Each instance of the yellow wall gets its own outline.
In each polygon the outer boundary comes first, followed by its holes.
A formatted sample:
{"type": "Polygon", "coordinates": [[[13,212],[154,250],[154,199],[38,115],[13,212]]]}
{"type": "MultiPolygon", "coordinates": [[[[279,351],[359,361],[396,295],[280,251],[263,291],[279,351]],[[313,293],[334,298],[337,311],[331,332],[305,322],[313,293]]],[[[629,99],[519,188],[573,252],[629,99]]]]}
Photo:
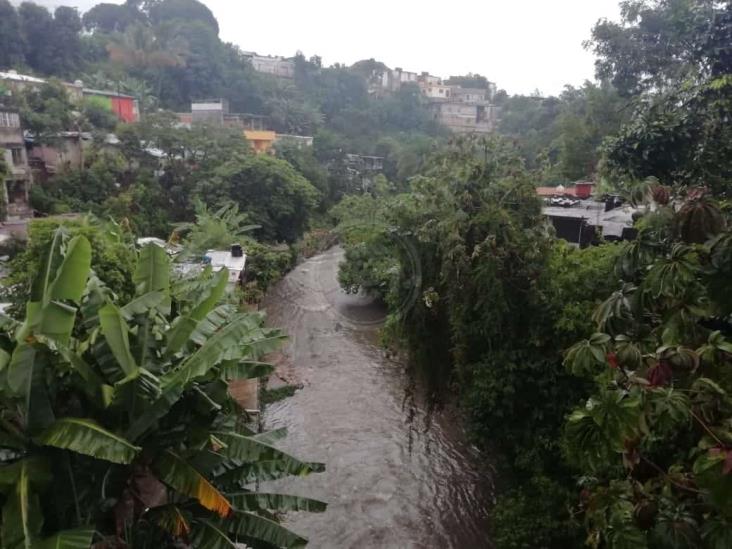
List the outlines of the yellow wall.
{"type": "Polygon", "coordinates": [[[256,153],[262,153],[267,152],[271,149],[276,137],[275,131],[261,130],[244,130],[244,134],[247,140],[249,141],[256,153]]]}

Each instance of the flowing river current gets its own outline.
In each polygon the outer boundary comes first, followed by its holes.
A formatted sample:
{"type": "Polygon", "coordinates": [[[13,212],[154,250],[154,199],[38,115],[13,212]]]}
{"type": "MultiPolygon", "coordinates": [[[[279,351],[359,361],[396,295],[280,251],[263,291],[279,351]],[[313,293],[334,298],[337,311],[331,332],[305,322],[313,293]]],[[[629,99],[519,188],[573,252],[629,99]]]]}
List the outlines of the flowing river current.
{"type": "Polygon", "coordinates": [[[384,310],[366,298],[345,294],[338,286],[337,271],[344,252],[336,247],[301,264],[272,290],[264,303],[271,326],[280,326],[290,335],[278,364],[278,376],[303,385],[293,396],[266,406],[263,421],[266,430],[286,427],[289,435],[277,445],[304,460],[325,462],[327,471],[302,478],[291,478],[267,483],[263,488],[324,500],[329,504],[325,513],[289,513],[284,524],[309,539],[312,548],[479,548],[492,546],[488,537],[488,509],[492,500],[492,473],[486,458],[469,445],[455,412],[427,405],[424,386],[405,364],[389,357],[378,344],[378,331],[384,310]]]}

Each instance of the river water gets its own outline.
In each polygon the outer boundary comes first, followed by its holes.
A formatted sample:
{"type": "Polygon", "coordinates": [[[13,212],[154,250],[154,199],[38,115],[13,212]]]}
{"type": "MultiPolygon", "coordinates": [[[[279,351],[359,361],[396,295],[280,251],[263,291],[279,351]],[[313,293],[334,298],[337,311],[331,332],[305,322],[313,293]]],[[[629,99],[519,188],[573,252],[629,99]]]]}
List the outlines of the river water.
{"type": "Polygon", "coordinates": [[[264,412],[264,429],[287,427],[289,436],[277,445],[304,460],[325,462],[327,472],[267,483],[263,488],[320,499],[329,503],[326,513],[289,513],[284,524],[310,540],[310,548],[489,548],[487,512],[492,500],[492,474],[486,458],[469,445],[454,412],[428,405],[423,395],[428,393],[407,365],[387,356],[378,344],[378,330],[384,310],[366,298],[346,295],[337,284],[337,267],[344,253],[336,247],[301,264],[275,287],[264,303],[271,325],[283,327],[290,337],[277,367],[280,377],[303,384],[294,396],[269,405],[264,412]]]}

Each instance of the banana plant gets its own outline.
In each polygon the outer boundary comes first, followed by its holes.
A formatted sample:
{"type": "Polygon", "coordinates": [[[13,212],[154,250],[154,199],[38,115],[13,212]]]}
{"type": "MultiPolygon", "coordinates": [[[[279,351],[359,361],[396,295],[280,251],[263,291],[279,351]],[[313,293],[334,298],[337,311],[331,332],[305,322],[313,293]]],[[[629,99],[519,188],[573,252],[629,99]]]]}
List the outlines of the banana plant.
{"type": "Polygon", "coordinates": [[[141,249],[134,277],[137,295],[122,306],[91,270],[91,247],[84,237],[69,238],[61,229],[56,233],[40,270],[35,278],[23,323],[3,322],[0,338],[0,537],[3,548],[168,546],[178,544],[194,547],[236,547],[239,542],[251,547],[299,547],[307,540],[279,525],[276,513],[289,510],[324,511],[325,503],[291,495],[259,493],[251,489],[261,480],[323,471],[323,464],[300,461],[271,445],[280,433],[258,434],[245,427],[244,412],[229,394],[228,383],[235,379],[261,377],[272,370],[261,358],[278,347],[284,337],[280,330],[265,327],[261,314],[241,311],[226,300],[226,273],[206,271],[197,278],[171,282],[171,266],[163,249],[153,244],[141,249]]]}

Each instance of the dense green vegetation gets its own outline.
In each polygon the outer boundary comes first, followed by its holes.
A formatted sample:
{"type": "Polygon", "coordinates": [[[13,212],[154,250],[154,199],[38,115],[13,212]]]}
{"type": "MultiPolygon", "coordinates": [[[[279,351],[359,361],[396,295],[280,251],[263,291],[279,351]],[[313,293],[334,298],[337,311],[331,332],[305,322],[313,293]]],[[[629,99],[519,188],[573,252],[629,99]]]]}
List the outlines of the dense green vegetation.
{"type": "MultiPolygon", "coordinates": [[[[271,509],[322,509],[310,500],[243,492],[242,482],[321,469],[283,454],[241,428],[225,385],[233,377],[258,377],[269,369],[256,361],[280,334],[262,328],[260,317],[220,304],[223,280],[208,273],[201,279],[169,282],[167,259],[157,247],[134,252],[134,235],[171,236],[191,255],[240,240],[249,254],[245,299],[254,301],[294,263],[295,249],[317,249],[317,241],[293,246],[317,220],[332,218],[346,255],[338,277],[345,291],[377,294],[389,308],[384,341],[405,347],[429,375],[435,394],[459,400],[474,441],[496,461],[503,482],[493,514],[493,539],[498,547],[729,547],[732,516],[732,294],[732,209],[732,3],[706,0],[630,0],[621,2],[621,22],[598,21],[586,46],[596,54],[597,82],[567,88],[557,97],[513,96],[497,91],[498,136],[449,139],[430,114],[416,85],[382,96],[368,94],[369,79],[385,66],[374,59],[324,68],[319,58],[295,55],[295,78],[287,82],[255,72],[239,49],[218,39],[218,23],[206,6],[194,0],[164,0],[97,5],[82,18],[70,7],[53,12],[25,2],[17,9],[0,0],[0,65],[132,93],[140,99],[144,116],[138,125],[117,124],[93,100],[75,108],[58,82],[12,97],[26,126],[40,142],[52,142],[61,130],[90,130],[95,136],[79,170],[65,170],[33,189],[32,204],[41,214],[92,213],[73,222],[54,218],[31,224],[28,246],[11,262],[9,284],[16,304],[28,302],[23,323],[6,318],[0,345],[0,414],[4,547],[75,538],[80,548],[96,535],[162,544],[189,534],[201,546],[218,546],[215,535],[289,547],[301,539],[269,521],[271,509]],[[637,240],[579,250],[553,238],[534,188],[590,177],[636,206],[637,240]],[[172,111],[187,110],[192,98],[225,97],[236,111],[266,115],[278,132],[315,135],[313,149],[279,145],[274,156],[255,156],[238,131],[204,126],[179,128],[172,111]],[[347,152],[384,156],[384,170],[366,189],[347,172],[347,152]],[[130,491],[166,484],[166,505],[141,513],[130,491]],[[46,522],[29,520],[20,510],[30,508],[46,522]],[[28,277],[45,271],[49,276],[28,287],[28,277]],[[119,143],[104,139],[113,129],[119,143]]],[[[486,78],[470,74],[450,82],[487,89],[486,78]]]]}
{"type": "Polygon", "coordinates": [[[494,540],[499,547],[729,547],[731,383],[726,371],[732,359],[730,301],[729,194],[732,188],[729,123],[732,113],[732,4],[671,0],[622,3],[622,23],[598,22],[589,45],[598,56],[598,75],[606,83],[567,89],[559,98],[509,97],[499,92],[501,131],[513,140],[464,140],[436,153],[407,188],[345,199],[334,210],[347,254],[339,276],[346,291],[368,291],[382,297],[391,310],[386,332],[407,346],[440,385],[455,387],[478,443],[496,452],[507,482],[494,510],[494,540]],[[532,186],[575,179],[597,170],[604,188],[625,194],[638,208],[638,240],[576,251],[554,240],[542,221],[532,186]]]}
{"type": "Polygon", "coordinates": [[[3,374],[0,382],[2,447],[2,547],[87,547],[98,542],[105,546],[168,547],[188,540],[198,547],[233,547],[238,540],[252,547],[295,547],[306,541],[274,522],[272,511],[289,509],[323,511],[324,503],[294,496],[259,493],[247,488],[258,480],[322,471],[323,465],[302,462],[270,446],[278,433],[256,435],[242,424],[241,411],[228,392],[229,381],[264,376],[273,368],[258,361],[262,355],[275,349],[284,337],[277,329],[264,328],[261,314],[241,312],[225,299],[228,271],[191,278],[172,278],[167,253],[152,243],[140,251],[131,279],[135,290],[129,300],[120,301],[92,269],[94,247],[82,233],[72,238],[64,228],[56,229],[42,253],[22,322],[4,317],[0,346],[3,374]]]}

